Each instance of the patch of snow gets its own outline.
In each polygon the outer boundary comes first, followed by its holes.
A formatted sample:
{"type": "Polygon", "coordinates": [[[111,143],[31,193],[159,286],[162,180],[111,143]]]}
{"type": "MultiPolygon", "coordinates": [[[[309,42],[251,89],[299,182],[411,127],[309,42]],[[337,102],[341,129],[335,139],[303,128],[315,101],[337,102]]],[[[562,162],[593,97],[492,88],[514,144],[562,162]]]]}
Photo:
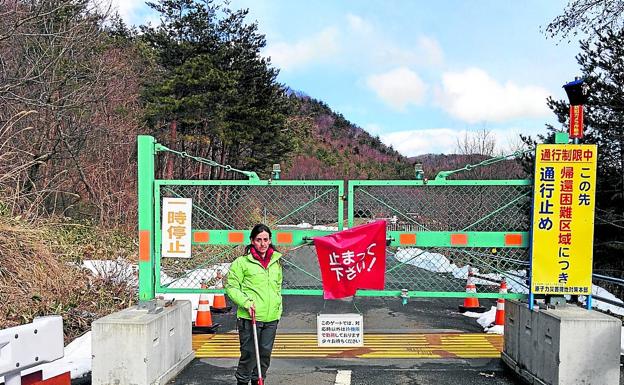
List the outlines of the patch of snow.
{"type": "MultiPolygon", "coordinates": [[[[617,315],[624,316],[624,307],[615,306],[599,300],[592,297],[592,306],[606,312],[610,312],[617,315]]],[[[615,296],[603,288],[596,285],[592,285],[592,294],[598,296],[620,303],[624,302],[615,296]]]]}
{"type": "MultiPolygon", "coordinates": [[[[455,279],[467,279],[469,266],[459,267],[451,262],[447,257],[439,253],[433,253],[417,248],[398,248],[394,256],[398,261],[407,264],[429,271],[437,273],[451,273],[455,279]]],[[[507,280],[508,292],[524,293],[528,294],[528,288],[524,284],[524,278],[527,274],[526,270],[511,270],[506,272],[507,280]]],[[[495,281],[499,281],[503,279],[503,274],[493,273],[481,274],[478,268],[473,267],[472,272],[495,281]]],[[[478,277],[473,277],[473,282],[477,285],[482,285],[499,286],[495,283],[478,277]]]]}
{"type": "MultiPolygon", "coordinates": [[[[331,231],[337,232],[338,231],[338,227],[334,226],[314,225],[313,228],[314,230],[331,231]]],[[[345,230],[347,229],[346,227],[345,230]]]]}
{"type": "Polygon", "coordinates": [[[119,258],[116,260],[84,260],[82,266],[90,271],[93,275],[98,277],[107,278],[116,283],[121,283],[126,282],[133,286],[138,286],[138,265],[129,263],[126,259],[119,258]]]}
{"type": "MultiPolygon", "coordinates": [[[[209,281],[215,279],[219,270],[220,270],[224,277],[229,271],[231,263],[220,263],[201,269],[196,269],[189,271],[188,275],[183,277],[177,278],[169,277],[161,268],[160,280],[161,286],[167,286],[167,288],[200,288],[201,282],[204,281],[209,281]]],[[[215,288],[214,286],[209,288],[215,288]]]]}
{"type": "Polygon", "coordinates": [[[477,321],[484,329],[489,327],[494,321],[495,319],[496,308],[497,307],[493,306],[488,311],[481,314],[477,321]]]}
{"type": "Polygon", "coordinates": [[[495,334],[504,335],[504,326],[502,325],[494,325],[494,326],[487,328],[484,329],[485,332],[489,334],[495,334]]]}

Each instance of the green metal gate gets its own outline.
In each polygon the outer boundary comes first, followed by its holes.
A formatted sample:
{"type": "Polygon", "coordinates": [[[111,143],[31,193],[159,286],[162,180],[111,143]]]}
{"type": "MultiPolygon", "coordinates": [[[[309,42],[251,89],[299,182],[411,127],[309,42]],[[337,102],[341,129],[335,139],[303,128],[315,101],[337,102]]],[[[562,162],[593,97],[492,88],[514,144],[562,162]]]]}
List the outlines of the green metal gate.
{"type": "MultiPolygon", "coordinates": [[[[480,274],[483,284],[503,277],[522,286],[529,260],[527,256],[531,184],[525,180],[487,181],[463,181],[439,179],[431,181],[349,181],[347,196],[344,181],[311,181],[259,180],[255,173],[245,172],[250,180],[154,180],[154,156],[159,151],[171,151],[148,136],[139,136],[139,296],[142,301],[153,299],[156,293],[177,293],[222,292],[216,272],[227,273],[230,263],[243,253],[244,246],[248,243],[250,229],[257,223],[266,223],[273,231],[273,242],[283,254],[284,281],[283,294],[322,295],[322,284],[312,237],[325,235],[377,219],[385,219],[388,224],[388,241],[386,289],[382,291],[360,290],[358,296],[465,297],[465,282],[469,267],[480,274]],[[161,258],[161,202],[164,197],[192,199],[192,258],[161,258]]],[[[498,287],[483,285],[476,297],[498,297],[498,287]]],[[[507,298],[524,298],[524,294],[510,293],[507,298]]]]}
{"type": "MultiPolygon", "coordinates": [[[[478,297],[498,297],[498,281],[504,278],[516,288],[524,288],[529,263],[528,244],[532,186],[529,180],[448,180],[440,178],[430,181],[422,180],[350,181],[348,187],[348,227],[376,219],[386,219],[389,240],[386,271],[386,295],[398,295],[406,288],[409,297],[465,297],[466,278],[470,269],[475,275],[476,281],[481,284],[478,297]]],[[[525,297],[516,293],[507,297],[525,297]]]]}

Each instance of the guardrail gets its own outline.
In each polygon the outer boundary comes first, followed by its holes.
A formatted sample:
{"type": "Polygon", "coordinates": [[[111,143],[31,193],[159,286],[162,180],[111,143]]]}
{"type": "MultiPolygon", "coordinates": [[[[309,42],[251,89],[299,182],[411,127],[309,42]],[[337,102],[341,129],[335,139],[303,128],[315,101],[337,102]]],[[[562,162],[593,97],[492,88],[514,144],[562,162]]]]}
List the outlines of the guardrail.
{"type": "Polygon", "coordinates": [[[22,385],[21,372],[45,363],[51,362],[63,357],[64,353],[63,328],[62,316],[36,317],[32,323],[0,330],[0,376],[4,376],[5,385],[22,385]]]}

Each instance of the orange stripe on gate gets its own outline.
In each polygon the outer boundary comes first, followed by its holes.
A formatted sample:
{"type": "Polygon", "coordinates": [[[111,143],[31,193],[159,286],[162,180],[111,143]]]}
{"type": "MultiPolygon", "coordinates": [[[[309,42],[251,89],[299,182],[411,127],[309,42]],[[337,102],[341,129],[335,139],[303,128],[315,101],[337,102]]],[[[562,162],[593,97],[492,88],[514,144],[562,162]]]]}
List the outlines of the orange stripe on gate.
{"type": "Polygon", "coordinates": [[[450,239],[452,247],[453,246],[458,246],[467,245],[468,241],[468,239],[467,234],[462,234],[459,233],[455,234],[451,234],[451,239],[450,239]]]}
{"type": "Polygon", "coordinates": [[[150,247],[151,249],[150,230],[139,230],[139,261],[144,262],[150,262],[150,247]]]}
{"type": "Polygon", "coordinates": [[[288,232],[279,232],[276,237],[277,239],[277,243],[280,244],[292,244],[293,242],[293,237],[292,233],[288,232]]]}
{"type": "Polygon", "coordinates": [[[416,234],[400,234],[399,237],[399,243],[402,245],[415,245],[416,243],[416,234]]]}
{"type": "Polygon", "coordinates": [[[522,244],[523,239],[522,234],[505,234],[505,245],[508,246],[521,246],[522,244]]]}
{"type": "Polygon", "coordinates": [[[241,232],[232,232],[228,233],[228,242],[233,243],[243,243],[244,241],[244,234],[241,232]]]}
{"type": "Polygon", "coordinates": [[[203,232],[197,231],[199,232],[194,232],[194,242],[197,243],[207,243],[209,240],[209,233],[207,232],[203,232]]]}

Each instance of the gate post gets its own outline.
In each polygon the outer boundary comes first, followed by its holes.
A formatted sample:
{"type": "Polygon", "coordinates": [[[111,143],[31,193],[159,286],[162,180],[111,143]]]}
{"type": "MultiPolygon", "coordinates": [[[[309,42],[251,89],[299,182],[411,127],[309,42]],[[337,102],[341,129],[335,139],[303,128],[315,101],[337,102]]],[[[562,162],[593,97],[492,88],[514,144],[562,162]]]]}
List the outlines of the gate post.
{"type": "Polygon", "coordinates": [[[139,303],[155,299],[154,253],[154,171],[155,139],[151,136],[143,135],[139,135],[137,140],[138,150],[138,219],[139,241],[139,303]]]}

